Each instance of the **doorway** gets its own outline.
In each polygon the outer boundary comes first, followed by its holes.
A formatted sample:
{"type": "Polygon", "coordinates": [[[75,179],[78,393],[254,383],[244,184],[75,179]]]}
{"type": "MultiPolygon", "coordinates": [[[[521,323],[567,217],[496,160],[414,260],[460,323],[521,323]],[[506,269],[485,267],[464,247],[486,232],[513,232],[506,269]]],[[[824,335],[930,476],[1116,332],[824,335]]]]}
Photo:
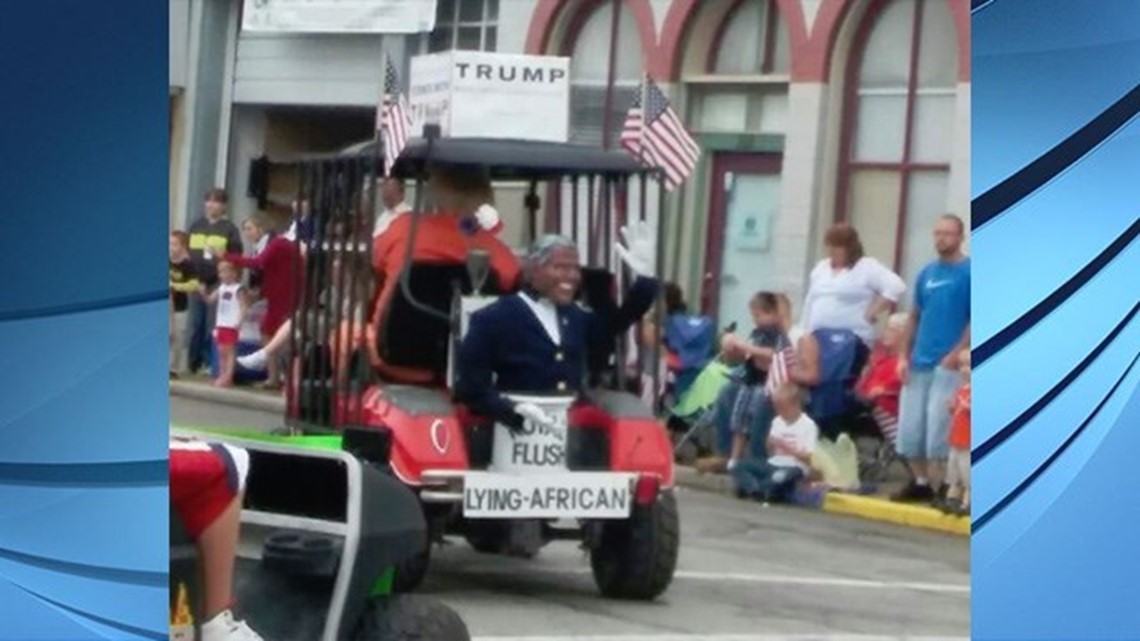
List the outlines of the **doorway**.
{"type": "Polygon", "coordinates": [[[702,293],[702,312],[717,319],[718,326],[722,328],[732,323],[737,323],[737,331],[748,331],[752,325],[747,303],[755,292],[773,286],[775,270],[773,237],[780,212],[780,189],[782,158],[780,154],[721,152],[713,157],[710,193],[704,286],[702,293]]]}

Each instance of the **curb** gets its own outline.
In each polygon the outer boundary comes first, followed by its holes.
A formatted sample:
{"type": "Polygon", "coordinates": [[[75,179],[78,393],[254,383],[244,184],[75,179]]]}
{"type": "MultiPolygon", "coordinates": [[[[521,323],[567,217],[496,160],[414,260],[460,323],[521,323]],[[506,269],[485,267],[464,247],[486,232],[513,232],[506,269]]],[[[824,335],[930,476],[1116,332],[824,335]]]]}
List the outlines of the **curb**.
{"type": "MultiPolygon", "coordinates": [[[[971,530],[970,519],[946,515],[931,507],[895,503],[883,498],[828,492],[816,508],[826,513],[846,516],[969,537],[971,530]]],[[[284,416],[286,402],[284,398],[240,389],[220,389],[199,383],[170,380],[170,395],[251,410],[275,413],[284,416]]],[[[700,473],[692,467],[675,465],[675,485],[689,489],[731,495],[732,489],[729,477],[725,475],[700,473]]]]}
{"type": "Polygon", "coordinates": [[[896,503],[885,499],[837,493],[829,493],[824,498],[822,508],[824,512],[890,523],[915,528],[936,531],[959,536],[969,537],[971,532],[971,519],[947,515],[932,507],[896,503]]]}
{"type": "Polygon", "coordinates": [[[216,388],[211,386],[197,383],[176,380],[170,382],[170,395],[251,410],[275,413],[284,417],[286,403],[284,398],[245,390],[216,388]]]}

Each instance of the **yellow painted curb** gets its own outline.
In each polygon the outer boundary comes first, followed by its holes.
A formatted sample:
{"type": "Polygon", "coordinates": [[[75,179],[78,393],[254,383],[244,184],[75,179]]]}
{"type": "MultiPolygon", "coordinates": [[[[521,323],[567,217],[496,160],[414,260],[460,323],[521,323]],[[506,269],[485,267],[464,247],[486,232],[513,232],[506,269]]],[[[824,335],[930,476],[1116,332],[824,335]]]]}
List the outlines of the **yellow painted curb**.
{"type": "Polygon", "coordinates": [[[947,515],[931,507],[895,503],[886,499],[837,493],[829,493],[825,496],[822,508],[824,512],[853,516],[871,520],[888,522],[906,526],[938,531],[961,536],[969,536],[971,531],[970,519],[947,515]]]}

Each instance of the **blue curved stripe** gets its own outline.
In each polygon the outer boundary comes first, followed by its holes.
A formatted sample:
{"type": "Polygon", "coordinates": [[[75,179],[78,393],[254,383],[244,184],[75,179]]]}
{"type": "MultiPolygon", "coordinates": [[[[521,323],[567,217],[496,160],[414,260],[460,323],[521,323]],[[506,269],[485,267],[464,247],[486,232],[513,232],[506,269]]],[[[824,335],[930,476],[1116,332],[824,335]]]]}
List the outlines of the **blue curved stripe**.
{"type": "Polygon", "coordinates": [[[1092,260],[1047,297],[1000,331],[972,350],[972,359],[977,367],[1014,341],[1065,302],[1085,285],[1126,249],[1140,234],[1140,217],[1131,226],[1092,260]]]}
{"type": "Polygon", "coordinates": [[[166,485],[169,477],[169,465],[167,460],[118,463],[63,464],[36,464],[0,463],[0,485],[12,485],[104,487],[128,487],[166,485]]]}
{"type": "Polygon", "coordinates": [[[972,530],[977,533],[982,530],[993,518],[997,516],[1011,503],[1035,482],[1069,447],[1097,416],[1129,375],[1136,364],[1140,359],[1140,354],[1137,354],[1123,373],[1098,403],[1091,413],[1063,443],[1039,466],[1025,479],[980,517],[973,521],[972,530]]]}
{"type": "Polygon", "coordinates": [[[47,570],[95,580],[124,583],[146,587],[163,587],[169,585],[169,572],[152,572],[97,566],[53,559],[12,550],[0,547],[0,556],[13,561],[47,570]]]}
{"type": "Polygon", "coordinates": [[[971,206],[972,229],[977,230],[1035,191],[1039,189],[1117,132],[1140,113],[1140,85],[1137,85],[1120,99],[1080,129],[1031,163],[974,199],[971,206]]]}
{"type": "Polygon", "coordinates": [[[61,603],[22,586],[18,586],[27,593],[53,606],[65,611],[107,627],[136,636],[150,639],[163,640],[169,638],[169,630],[161,632],[131,626],[107,619],[61,603]]]}
{"type": "Polygon", "coordinates": [[[1088,367],[1116,338],[1136,315],[1140,308],[1140,302],[1137,302],[1125,317],[1071,372],[1016,418],[980,445],[972,450],[972,459],[975,463],[981,461],[1003,443],[1011,437],[1048,405],[1088,368],[1088,367]]]}
{"type": "Polygon", "coordinates": [[[0,322],[9,322],[105,310],[162,300],[169,297],[169,290],[165,289],[159,292],[149,292],[110,299],[106,299],[27,310],[0,311],[0,322]]]}

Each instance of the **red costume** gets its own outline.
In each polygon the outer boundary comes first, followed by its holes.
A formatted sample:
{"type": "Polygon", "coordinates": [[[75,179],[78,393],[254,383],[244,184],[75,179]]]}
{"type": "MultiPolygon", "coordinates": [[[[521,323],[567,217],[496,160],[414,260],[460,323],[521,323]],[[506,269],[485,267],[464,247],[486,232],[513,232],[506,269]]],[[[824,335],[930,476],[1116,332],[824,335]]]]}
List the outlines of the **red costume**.
{"type": "Polygon", "coordinates": [[[301,252],[297,244],[281,236],[274,236],[257,256],[245,257],[234,255],[227,256],[226,260],[238,266],[260,271],[262,275],[261,293],[267,302],[267,309],[262,321],[260,329],[263,336],[272,337],[283,323],[289,319],[297,304],[298,294],[301,290],[300,281],[303,271],[301,267],[301,252]]]}
{"type": "Polygon", "coordinates": [[[243,491],[249,464],[249,457],[247,451],[228,445],[207,443],[196,440],[171,437],[169,447],[169,490],[172,504],[190,535],[196,540],[224,512],[243,491]]]}

